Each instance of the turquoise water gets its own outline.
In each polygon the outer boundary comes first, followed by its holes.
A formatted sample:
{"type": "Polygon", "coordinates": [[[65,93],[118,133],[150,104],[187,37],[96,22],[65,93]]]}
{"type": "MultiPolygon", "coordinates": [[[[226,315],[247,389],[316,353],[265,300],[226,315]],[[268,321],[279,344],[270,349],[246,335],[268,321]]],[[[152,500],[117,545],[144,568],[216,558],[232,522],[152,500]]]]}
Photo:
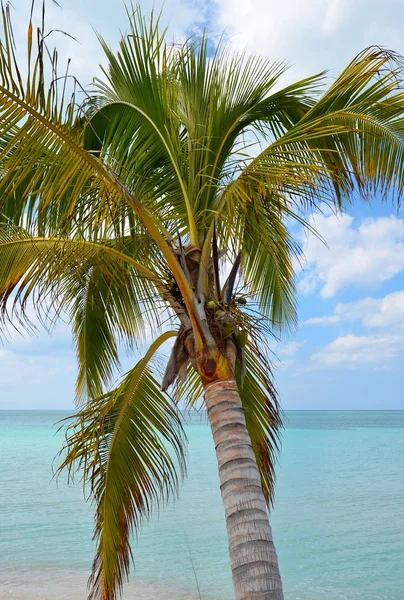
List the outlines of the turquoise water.
{"type": "MultiPolygon", "coordinates": [[[[404,412],[301,412],[286,413],[276,492],[276,506],[271,516],[287,600],[404,600],[404,412]]],[[[20,411],[0,411],[0,598],[28,599],[86,598],[85,581],[92,559],[92,506],[84,502],[81,488],[52,480],[52,462],[63,440],[52,425],[65,416],[64,412],[20,411]],[[69,585],[76,586],[74,595],[69,596],[69,585]]],[[[223,516],[213,446],[209,430],[202,417],[188,417],[189,472],[178,501],[172,503],[141,529],[134,550],[136,566],[125,598],[132,598],[131,591],[138,592],[133,598],[193,598],[229,600],[233,597],[223,516]]]]}

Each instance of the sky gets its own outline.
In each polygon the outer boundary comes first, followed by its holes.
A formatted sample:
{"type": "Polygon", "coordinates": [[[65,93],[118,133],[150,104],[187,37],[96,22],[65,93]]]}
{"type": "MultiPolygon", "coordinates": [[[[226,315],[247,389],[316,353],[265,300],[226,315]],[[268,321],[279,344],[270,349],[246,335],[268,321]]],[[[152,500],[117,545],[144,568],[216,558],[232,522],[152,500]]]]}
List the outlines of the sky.
{"type": "MultiPolygon", "coordinates": [[[[370,206],[357,204],[337,216],[328,212],[308,216],[310,222],[327,242],[327,246],[314,236],[295,230],[304,251],[305,260],[297,275],[299,314],[299,330],[274,347],[275,378],[284,409],[404,409],[404,395],[402,388],[404,356],[404,236],[403,211],[397,211],[391,202],[383,203],[375,197],[370,206]]],[[[166,0],[162,9],[162,22],[168,26],[168,37],[178,39],[206,28],[216,37],[224,30],[234,48],[257,52],[272,59],[285,61],[290,67],[283,79],[285,85],[296,79],[328,69],[331,77],[336,76],[359,51],[372,44],[383,45],[404,54],[404,33],[401,26],[404,16],[404,4],[399,0],[384,0],[382,12],[376,0],[240,0],[166,0]]],[[[63,324],[50,336],[42,330],[33,338],[23,337],[14,331],[0,348],[0,409],[73,409],[76,363],[69,328],[63,324]]],[[[63,29],[79,41],[55,32],[52,36],[59,49],[61,60],[71,58],[71,71],[83,82],[90,82],[104,59],[94,31],[98,31],[112,47],[116,47],[121,31],[125,31],[126,19],[124,3],[101,0],[59,0],[60,8],[48,1],[47,16],[49,29],[63,29]]],[[[13,0],[17,43],[25,38],[31,0],[13,0]]],[[[160,10],[161,4],[146,0],[141,3],[143,11],[160,10]]],[[[136,358],[130,357],[122,360],[123,369],[129,368],[136,358]]]]}

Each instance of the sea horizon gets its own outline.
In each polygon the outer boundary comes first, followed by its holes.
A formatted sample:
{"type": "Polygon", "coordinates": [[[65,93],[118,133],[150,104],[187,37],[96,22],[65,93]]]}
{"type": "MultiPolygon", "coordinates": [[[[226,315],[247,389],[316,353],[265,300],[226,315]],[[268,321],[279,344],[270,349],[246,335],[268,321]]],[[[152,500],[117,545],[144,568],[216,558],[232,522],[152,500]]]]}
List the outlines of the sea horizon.
{"type": "MultiPolygon", "coordinates": [[[[281,409],[283,413],[290,412],[403,412],[404,414],[404,409],[374,409],[370,408],[364,409],[288,409],[284,408],[286,409],[281,409]]],[[[63,408],[0,408],[0,412],[5,412],[7,411],[12,412],[25,412],[69,412],[71,409],[63,408]]],[[[202,409],[180,409],[180,412],[187,412],[191,411],[200,412],[206,412],[206,409],[200,408],[202,409]]],[[[80,406],[76,409],[80,411],[80,406]]]]}

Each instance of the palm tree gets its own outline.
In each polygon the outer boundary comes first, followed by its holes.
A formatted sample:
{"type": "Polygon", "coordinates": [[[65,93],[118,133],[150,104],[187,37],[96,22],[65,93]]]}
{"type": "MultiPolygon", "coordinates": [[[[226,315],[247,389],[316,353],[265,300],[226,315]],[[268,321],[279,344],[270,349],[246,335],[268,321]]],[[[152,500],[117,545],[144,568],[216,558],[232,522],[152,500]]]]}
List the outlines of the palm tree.
{"type": "Polygon", "coordinates": [[[28,24],[27,75],[18,67],[8,8],[3,10],[4,29],[0,55],[0,302],[4,324],[16,318],[29,329],[25,308],[30,300],[47,326],[67,315],[71,319],[78,359],[77,400],[81,408],[68,430],[63,467],[82,469],[84,480],[96,502],[95,533],[97,549],[93,567],[91,599],[115,599],[129,573],[131,533],[156,505],[175,493],[185,468],[185,438],[175,406],[181,399],[191,407],[203,396],[216,449],[236,600],[280,600],[284,595],[267,510],[273,496],[274,466],[282,420],[265,347],[267,334],[296,324],[293,260],[300,251],[287,230],[288,219],[301,220],[300,208],[327,204],[338,208],[355,195],[364,198],[396,188],[398,198],[404,185],[404,97],[398,56],[374,46],[358,55],[327,89],[323,73],[281,88],[284,67],[255,56],[233,54],[223,42],[215,46],[204,36],[176,45],[168,45],[156,19],[145,20],[139,10],[129,14],[128,33],[122,37],[117,55],[100,38],[108,63],[102,79],[96,79],[88,99],[81,106],[69,76],[57,77],[57,53],[49,52],[43,23],[37,31],[38,49],[33,53],[33,23],[28,24]],[[120,346],[142,348],[145,340],[153,339],[142,359],[111,390],[111,378],[118,367],[120,346]],[[175,339],[161,385],[152,359],[157,350],[170,336],[175,339]],[[257,134],[261,149],[251,142],[257,134]]]}

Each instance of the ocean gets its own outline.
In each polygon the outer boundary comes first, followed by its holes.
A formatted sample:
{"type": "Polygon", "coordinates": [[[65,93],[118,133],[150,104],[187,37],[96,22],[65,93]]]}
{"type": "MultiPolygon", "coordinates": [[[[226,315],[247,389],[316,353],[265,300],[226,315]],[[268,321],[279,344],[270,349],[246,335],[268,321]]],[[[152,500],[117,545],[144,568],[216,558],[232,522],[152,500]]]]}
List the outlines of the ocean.
{"type": "MultiPolygon", "coordinates": [[[[404,600],[404,411],[293,411],[286,413],[281,454],[279,458],[275,505],[271,518],[284,586],[285,600],[404,600]]],[[[93,506],[85,502],[80,484],[68,486],[64,480],[55,481],[52,477],[52,464],[64,438],[54,425],[69,413],[59,411],[0,411],[0,597],[15,600],[84,600],[94,548],[92,544],[93,506]]],[[[233,596],[223,510],[221,503],[213,443],[203,415],[188,415],[186,431],[189,441],[188,476],[181,488],[179,499],[170,503],[141,528],[133,545],[135,565],[123,597],[128,600],[231,600],[233,596]]]]}

